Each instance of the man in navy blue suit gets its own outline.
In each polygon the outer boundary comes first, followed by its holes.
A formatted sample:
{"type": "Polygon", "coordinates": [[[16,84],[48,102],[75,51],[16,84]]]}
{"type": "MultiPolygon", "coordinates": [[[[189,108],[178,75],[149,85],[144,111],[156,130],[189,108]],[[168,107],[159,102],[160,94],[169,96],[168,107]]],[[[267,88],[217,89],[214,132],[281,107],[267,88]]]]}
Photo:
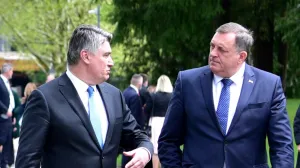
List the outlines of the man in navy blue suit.
{"type": "Polygon", "coordinates": [[[176,167],[203,168],[268,168],[268,162],[266,150],[266,137],[268,137],[271,164],[273,168],[293,168],[294,163],[292,134],[286,108],[286,100],[281,83],[280,78],[273,74],[255,68],[245,63],[246,58],[249,54],[254,41],[251,32],[242,26],[236,23],[228,23],[219,27],[213,37],[210,44],[209,65],[202,67],[179,72],[175,85],[175,89],[169,105],[165,121],[158,143],[158,154],[164,168],[178,168],[176,167]],[[179,147],[184,144],[183,152],[179,147]]]}
{"type": "Polygon", "coordinates": [[[0,78],[0,115],[1,113],[0,122],[0,166],[1,168],[5,168],[8,163],[7,162],[7,158],[11,152],[12,134],[13,129],[12,128],[12,111],[15,105],[14,104],[14,99],[9,82],[9,81],[12,77],[13,73],[13,69],[12,65],[8,63],[4,63],[2,66],[0,78]]]}
{"type": "MultiPolygon", "coordinates": [[[[137,74],[134,74],[131,79],[130,84],[130,86],[124,90],[123,95],[125,99],[125,101],[132,114],[137,122],[141,128],[144,126],[144,117],[142,109],[142,106],[139,93],[139,89],[141,88],[143,83],[143,79],[141,75],[137,74]]],[[[127,163],[128,162],[130,161],[130,157],[128,157],[123,155],[122,160],[122,168],[124,168],[127,163]]]]}

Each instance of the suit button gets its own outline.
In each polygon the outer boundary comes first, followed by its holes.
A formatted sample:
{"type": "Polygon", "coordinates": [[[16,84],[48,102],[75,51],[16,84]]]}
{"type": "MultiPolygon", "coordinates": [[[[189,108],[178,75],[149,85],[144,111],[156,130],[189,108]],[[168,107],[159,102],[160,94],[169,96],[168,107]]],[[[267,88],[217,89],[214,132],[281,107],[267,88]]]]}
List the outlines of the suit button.
{"type": "Polygon", "coordinates": [[[226,141],[225,139],[224,144],[227,145],[228,143],[227,139],[226,141]]]}
{"type": "Polygon", "coordinates": [[[102,159],[104,159],[104,156],[102,156],[102,159]]]}

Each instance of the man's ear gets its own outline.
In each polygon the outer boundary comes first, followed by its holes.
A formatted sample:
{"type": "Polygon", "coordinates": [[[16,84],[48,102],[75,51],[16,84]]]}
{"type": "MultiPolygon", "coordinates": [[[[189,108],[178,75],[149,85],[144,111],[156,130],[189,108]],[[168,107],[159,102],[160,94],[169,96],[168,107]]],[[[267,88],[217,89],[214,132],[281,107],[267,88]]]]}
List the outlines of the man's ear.
{"type": "Polygon", "coordinates": [[[90,63],[90,54],[89,56],[88,51],[84,50],[81,50],[80,55],[81,60],[85,63],[88,64],[90,63]]]}
{"type": "Polygon", "coordinates": [[[246,60],[247,56],[247,52],[245,51],[241,51],[239,55],[239,59],[238,63],[242,63],[246,60]]]}

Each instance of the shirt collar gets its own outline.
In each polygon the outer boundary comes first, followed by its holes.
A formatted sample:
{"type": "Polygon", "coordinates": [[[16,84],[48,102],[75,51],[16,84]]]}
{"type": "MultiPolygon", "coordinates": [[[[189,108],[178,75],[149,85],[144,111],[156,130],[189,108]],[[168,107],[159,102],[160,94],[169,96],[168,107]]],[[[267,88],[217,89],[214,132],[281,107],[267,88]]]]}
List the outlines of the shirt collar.
{"type": "MultiPolygon", "coordinates": [[[[87,90],[89,86],[89,85],[84,82],[77,77],[68,69],[67,69],[66,73],[67,75],[70,79],[74,86],[77,91],[77,92],[84,93],[82,92],[87,92],[87,90]]],[[[95,84],[94,86],[92,86],[95,92],[96,87],[95,84]]]]}
{"type": "Polygon", "coordinates": [[[3,75],[2,74],[0,75],[4,82],[4,83],[8,83],[8,79],[3,75]]]}
{"type": "MultiPolygon", "coordinates": [[[[229,78],[230,79],[236,84],[237,84],[238,80],[244,76],[245,68],[245,61],[240,68],[234,75],[229,78]]],[[[215,74],[214,75],[214,83],[217,84],[223,79],[223,78],[215,74]]]]}
{"type": "Polygon", "coordinates": [[[139,93],[138,88],[135,86],[131,84],[130,83],[130,87],[131,87],[138,93],[139,93]]]}

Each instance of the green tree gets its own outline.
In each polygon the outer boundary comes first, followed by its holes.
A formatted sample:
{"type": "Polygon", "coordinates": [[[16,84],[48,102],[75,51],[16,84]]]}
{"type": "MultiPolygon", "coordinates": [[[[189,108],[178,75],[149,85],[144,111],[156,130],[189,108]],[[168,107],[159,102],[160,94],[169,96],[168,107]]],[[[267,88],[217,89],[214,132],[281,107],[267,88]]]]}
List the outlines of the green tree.
{"type": "Polygon", "coordinates": [[[283,49],[283,56],[278,57],[279,61],[279,66],[281,70],[282,75],[286,81],[286,91],[288,96],[293,97],[300,97],[300,59],[299,55],[300,49],[299,50],[300,40],[300,27],[299,23],[300,19],[300,0],[290,0],[287,5],[287,9],[285,13],[281,17],[276,20],[276,32],[280,33],[283,41],[286,44],[283,49]]]}
{"type": "Polygon", "coordinates": [[[235,1],[231,0],[205,1],[200,1],[192,0],[188,1],[174,0],[139,1],[113,0],[116,8],[112,14],[112,21],[117,22],[116,35],[116,42],[124,44],[125,54],[124,70],[130,74],[138,72],[149,72],[155,81],[160,74],[167,74],[173,79],[176,77],[179,70],[206,65],[210,40],[214,33],[214,30],[220,25],[231,21],[239,23],[251,29],[254,33],[255,42],[250,59],[250,63],[259,68],[271,72],[276,73],[282,77],[282,82],[285,88],[293,88],[293,93],[287,92],[289,96],[294,96],[296,92],[299,93],[295,84],[298,80],[298,76],[297,59],[292,55],[299,52],[295,47],[300,45],[295,38],[299,36],[299,27],[297,23],[299,16],[299,1],[291,0],[288,2],[284,0],[245,0],[235,1]],[[291,70],[297,73],[290,74],[291,70]]]}
{"type": "Polygon", "coordinates": [[[162,74],[168,75],[173,79],[176,77],[179,70],[195,67],[206,64],[208,55],[209,43],[214,30],[212,27],[216,27],[215,16],[222,12],[220,1],[201,1],[195,0],[185,1],[179,0],[141,1],[113,0],[115,5],[115,9],[112,14],[112,22],[118,22],[117,27],[115,32],[116,36],[116,42],[122,43],[124,47],[125,64],[124,69],[129,75],[133,73],[142,72],[151,73],[152,79],[156,81],[157,77],[162,74]]]}
{"type": "Polygon", "coordinates": [[[10,39],[11,43],[16,47],[19,52],[27,53],[36,59],[41,66],[44,72],[48,72],[51,67],[55,69],[58,75],[66,69],[66,61],[68,42],[73,30],[80,24],[92,24],[97,25],[97,16],[94,14],[88,14],[88,11],[97,7],[97,5],[101,5],[101,28],[113,32],[115,26],[106,21],[107,16],[113,8],[111,2],[111,1],[98,2],[95,0],[66,0],[62,1],[56,0],[22,0],[16,1],[4,0],[0,0],[0,4],[6,4],[5,7],[0,8],[0,13],[1,33],[10,39]]]}

